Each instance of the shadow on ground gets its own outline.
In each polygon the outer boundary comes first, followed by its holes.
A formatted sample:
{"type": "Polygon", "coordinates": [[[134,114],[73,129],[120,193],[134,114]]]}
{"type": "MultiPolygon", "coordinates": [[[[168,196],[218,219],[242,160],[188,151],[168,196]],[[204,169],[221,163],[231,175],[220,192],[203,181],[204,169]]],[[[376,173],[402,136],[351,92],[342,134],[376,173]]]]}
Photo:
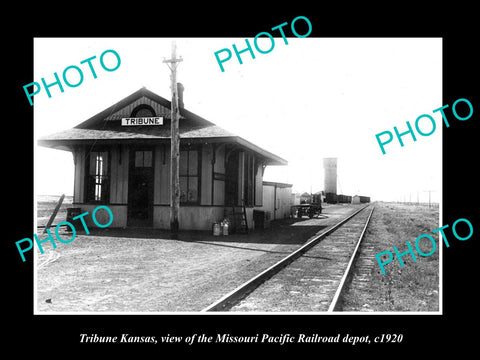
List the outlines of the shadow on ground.
{"type": "MultiPolygon", "coordinates": [[[[222,243],[253,243],[276,244],[302,244],[311,237],[320,231],[327,227],[321,220],[328,217],[321,215],[312,219],[306,217],[302,218],[287,219],[272,221],[270,227],[263,230],[251,231],[247,234],[230,234],[227,236],[213,236],[212,231],[180,231],[175,239],[169,230],[136,227],[118,228],[106,228],[104,229],[89,227],[90,234],[87,236],[102,237],[114,237],[142,239],[159,239],[176,241],[222,243]]],[[[85,231],[77,230],[77,234],[84,235],[85,231]]]]}

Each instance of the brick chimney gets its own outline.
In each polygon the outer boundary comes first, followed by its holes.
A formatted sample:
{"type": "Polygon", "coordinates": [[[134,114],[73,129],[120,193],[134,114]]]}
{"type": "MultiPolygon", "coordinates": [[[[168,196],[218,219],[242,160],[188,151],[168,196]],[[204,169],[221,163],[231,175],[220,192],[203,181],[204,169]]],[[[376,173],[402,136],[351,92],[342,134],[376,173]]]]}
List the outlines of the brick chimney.
{"type": "Polygon", "coordinates": [[[183,84],[179,83],[177,83],[178,102],[179,109],[180,108],[184,108],[184,104],[183,97],[184,88],[183,84]]]}

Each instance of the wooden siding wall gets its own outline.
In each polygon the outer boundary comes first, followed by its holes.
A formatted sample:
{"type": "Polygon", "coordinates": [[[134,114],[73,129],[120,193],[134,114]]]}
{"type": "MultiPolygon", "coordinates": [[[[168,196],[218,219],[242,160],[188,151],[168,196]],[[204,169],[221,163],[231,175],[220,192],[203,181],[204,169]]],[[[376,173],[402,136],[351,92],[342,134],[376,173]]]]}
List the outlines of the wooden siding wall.
{"type": "Polygon", "coordinates": [[[244,186],[245,170],[244,166],[245,158],[245,153],[244,151],[240,151],[238,157],[239,155],[239,161],[238,182],[238,204],[236,205],[241,205],[243,204],[242,200],[244,199],[244,186]]]}
{"type": "MultiPolygon", "coordinates": [[[[115,228],[122,228],[127,226],[127,205],[114,205],[108,204],[109,209],[112,211],[113,217],[113,223],[108,227],[115,228]]],[[[110,219],[109,213],[102,209],[96,213],[96,220],[101,224],[106,224],[110,219]]],[[[98,204],[83,204],[79,206],[83,212],[87,212],[90,214],[97,208],[98,204]]],[[[94,223],[92,217],[89,215],[83,218],[88,227],[98,227],[94,223]]]]}
{"type": "MultiPolygon", "coordinates": [[[[109,149],[110,157],[110,166],[109,170],[110,184],[110,204],[117,204],[126,205],[128,201],[128,163],[129,159],[128,154],[129,149],[125,146],[117,146],[109,149]]],[[[85,178],[87,169],[86,160],[88,148],[83,147],[75,150],[74,155],[75,168],[74,171],[74,203],[85,203],[85,178]]]]}
{"type": "Polygon", "coordinates": [[[292,200],[291,194],[292,188],[290,187],[277,187],[277,191],[275,219],[284,219],[289,217],[291,213],[291,206],[293,205],[292,200]]]}
{"type": "Polygon", "coordinates": [[[263,206],[259,209],[265,211],[266,213],[265,219],[267,222],[273,220],[275,215],[275,186],[263,185],[263,206]]]}
{"type": "Polygon", "coordinates": [[[78,148],[74,150],[74,192],[73,203],[83,203],[84,197],[84,179],[85,157],[86,152],[84,148],[78,148]]]}
{"type": "Polygon", "coordinates": [[[262,164],[257,164],[256,174],[255,181],[255,198],[254,200],[255,206],[262,206],[263,204],[263,185],[262,164]]]}
{"type": "MultiPolygon", "coordinates": [[[[254,168],[253,181],[254,190],[253,195],[253,206],[262,206],[263,198],[263,181],[262,164],[257,164],[257,160],[258,159],[254,158],[254,167],[257,167],[258,167],[258,171],[254,168]]],[[[245,163],[250,156],[250,153],[244,151],[240,151],[238,157],[239,155],[238,193],[238,197],[239,201],[238,205],[242,205],[242,199],[250,195],[245,194],[245,181],[247,176],[245,163]]],[[[248,175],[250,178],[250,173],[248,175]]]]}
{"type": "Polygon", "coordinates": [[[110,204],[127,204],[128,200],[128,182],[129,160],[129,149],[125,146],[116,146],[111,148],[110,153],[110,167],[109,171],[110,181],[110,204]]]}
{"type": "Polygon", "coordinates": [[[289,217],[291,212],[291,207],[293,204],[292,190],[291,186],[276,186],[273,184],[263,184],[263,206],[259,209],[269,213],[266,217],[267,221],[272,220],[284,219],[289,217]]]}
{"type": "MultiPolygon", "coordinates": [[[[223,215],[223,208],[225,197],[225,183],[224,179],[226,167],[225,160],[226,145],[218,145],[214,147],[210,144],[204,144],[201,148],[202,159],[200,172],[201,178],[200,206],[181,206],[180,217],[182,229],[197,229],[210,230],[212,222],[220,220],[223,215]],[[213,150],[215,149],[215,162],[212,169],[213,150]]],[[[109,148],[110,156],[110,166],[109,170],[110,182],[110,208],[114,214],[114,227],[125,227],[127,222],[129,155],[130,147],[126,145],[116,145],[109,148]]],[[[170,145],[158,144],[154,148],[154,227],[161,228],[169,228],[170,178],[170,145]]],[[[87,147],[80,147],[74,150],[75,173],[74,194],[74,203],[82,204],[82,211],[91,211],[97,206],[93,204],[84,204],[85,188],[86,152],[90,149],[87,147]]],[[[275,206],[272,191],[265,192],[262,182],[262,167],[259,163],[255,181],[255,206],[271,212],[271,217],[281,218],[286,216],[286,209],[288,205],[282,201],[276,205],[282,210],[275,212],[275,206]],[[265,202],[265,196],[269,198],[265,202]]],[[[239,198],[243,197],[243,185],[245,152],[239,152],[239,198]]],[[[253,208],[247,208],[247,220],[250,225],[253,220],[253,208]]],[[[277,196],[283,199],[291,189],[278,190],[277,196]]]]}
{"type": "MultiPolygon", "coordinates": [[[[210,221],[224,212],[215,210],[201,209],[201,206],[222,208],[225,201],[225,183],[224,179],[226,169],[225,158],[226,146],[222,144],[214,147],[210,144],[203,144],[200,149],[202,158],[200,172],[201,179],[200,184],[200,207],[194,206],[185,206],[182,216],[188,227],[197,228],[204,226],[211,226],[210,221]],[[199,210],[207,215],[206,219],[193,219],[199,216],[199,210]],[[215,162],[212,169],[213,150],[215,150],[215,162]]],[[[110,154],[110,166],[109,170],[110,182],[110,199],[109,204],[116,209],[115,217],[119,217],[114,223],[118,226],[126,226],[128,195],[129,152],[131,148],[127,145],[114,145],[108,149],[110,154]]],[[[162,218],[154,220],[155,225],[161,227],[166,220],[167,229],[169,225],[164,213],[168,208],[170,201],[170,144],[159,144],[154,147],[154,201],[155,213],[162,218]]],[[[86,153],[90,147],[80,147],[74,150],[75,175],[74,190],[74,203],[85,204],[85,187],[86,153]]],[[[255,207],[263,206],[265,209],[262,167],[259,163],[255,179],[255,207]]],[[[244,152],[239,152],[239,198],[243,198],[244,184],[244,169],[243,162],[246,156],[244,152]]]]}
{"type": "MultiPolygon", "coordinates": [[[[170,147],[167,145],[159,145],[155,147],[154,188],[154,205],[166,205],[170,204],[170,147]]],[[[200,149],[201,158],[200,179],[200,205],[212,205],[212,157],[213,153],[211,145],[204,144],[200,149]]],[[[224,193],[224,186],[217,185],[214,189],[215,205],[223,205],[224,193]]],[[[224,173],[224,152],[217,152],[217,162],[222,161],[221,167],[224,173]]]]}
{"type": "Polygon", "coordinates": [[[214,167],[214,172],[218,174],[223,175],[223,180],[214,179],[214,196],[213,205],[218,205],[222,206],[225,202],[225,149],[226,149],[225,145],[222,145],[216,149],[216,159],[214,167]]]}
{"type": "MultiPolygon", "coordinates": [[[[211,231],[213,223],[222,220],[224,213],[223,207],[201,206],[185,206],[180,208],[179,215],[179,224],[181,230],[207,230],[211,231]]],[[[169,229],[170,225],[170,210],[168,206],[154,206],[154,210],[153,227],[156,228],[169,229]]]]}
{"type": "Polygon", "coordinates": [[[212,177],[212,165],[213,153],[211,145],[204,144],[201,149],[201,165],[200,204],[203,205],[212,205],[212,187],[211,185],[213,180],[212,177]]]}
{"type": "Polygon", "coordinates": [[[166,145],[159,145],[155,147],[154,162],[154,205],[170,205],[170,190],[169,192],[170,184],[170,145],[168,144],[166,145]]]}

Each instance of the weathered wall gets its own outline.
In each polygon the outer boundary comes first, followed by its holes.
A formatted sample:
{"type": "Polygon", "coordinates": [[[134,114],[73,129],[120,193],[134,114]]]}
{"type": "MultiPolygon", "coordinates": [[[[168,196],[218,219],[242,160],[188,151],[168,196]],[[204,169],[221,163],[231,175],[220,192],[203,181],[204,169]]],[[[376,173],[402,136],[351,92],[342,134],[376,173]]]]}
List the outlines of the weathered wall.
{"type": "Polygon", "coordinates": [[[291,185],[278,183],[263,182],[263,206],[255,208],[266,212],[265,221],[266,226],[268,226],[268,222],[273,220],[284,219],[290,217],[291,211],[291,207],[293,204],[293,199],[291,191],[292,189],[291,185]]]}
{"type": "Polygon", "coordinates": [[[128,201],[128,182],[129,160],[129,149],[125,146],[117,146],[111,148],[110,153],[110,201],[111,204],[119,204],[126,205],[128,201]]]}
{"type": "MultiPolygon", "coordinates": [[[[113,215],[113,220],[112,224],[107,227],[109,228],[122,228],[127,226],[127,205],[111,205],[107,205],[111,211],[113,215]]],[[[97,228],[93,221],[92,217],[92,213],[100,204],[83,204],[75,205],[74,203],[73,207],[81,208],[82,213],[88,212],[88,215],[83,217],[89,229],[90,228],[97,228]]],[[[100,209],[96,212],[95,217],[98,223],[103,224],[107,224],[110,220],[108,212],[104,209],[100,209]]],[[[83,229],[83,227],[80,219],[76,219],[78,220],[74,220],[74,225],[76,229],[83,229]]]]}

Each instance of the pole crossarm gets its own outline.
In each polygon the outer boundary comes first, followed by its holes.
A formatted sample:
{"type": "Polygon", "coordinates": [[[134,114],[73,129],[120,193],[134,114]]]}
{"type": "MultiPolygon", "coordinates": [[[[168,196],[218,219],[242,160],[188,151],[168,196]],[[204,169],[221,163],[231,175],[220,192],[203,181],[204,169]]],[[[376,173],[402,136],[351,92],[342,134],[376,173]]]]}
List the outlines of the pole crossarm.
{"type": "Polygon", "coordinates": [[[183,61],[184,60],[180,57],[181,58],[166,59],[163,60],[163,63],[167,64],[167,65],[172,72],[175,71],[178,66],[177,62],[178,63],[183,61]],[[172,65],[172,66],[170,65],[171,63],[172,65]]]}

